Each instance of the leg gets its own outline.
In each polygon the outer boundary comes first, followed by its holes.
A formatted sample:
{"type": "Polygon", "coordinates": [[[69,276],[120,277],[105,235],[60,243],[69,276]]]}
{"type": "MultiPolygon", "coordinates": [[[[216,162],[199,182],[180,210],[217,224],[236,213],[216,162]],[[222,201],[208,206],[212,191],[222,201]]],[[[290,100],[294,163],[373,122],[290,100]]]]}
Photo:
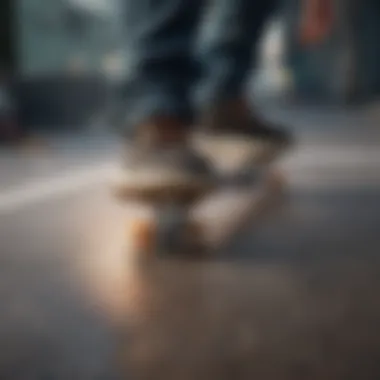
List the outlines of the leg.
{"type": "Polygon", "coordinates": [[[187,144],[188,130],[192,116],[189,98],[189,86],[193,82],[195,73],[191,52],[203,0],[125,0],[125,15],[127,46],[127,51],[130,61],[125,89],[125,107],[126,113],[125,132],[133,132],[133,148],[128,149],[118,187],[122,189],[124,195],[140,197],[144,194],[149,197],[158,191],[169,188],[179,190],[209,186],[209,168],[205,161],[194,153],[187,144]]]}
{"type": "Polygon", "coordinates": [[[201,92],[201,124],[208,130],[242,135],[246,138],[253,137],[252,141],[258,138],[276,142],[288,142],[289,137],[285,132],[266,123],[259,119],[249,107],[245,92],[247,80],[253,66],[256,62],[256,48],[260,38],[263,27],[274,9],[276,4],[274,0],[221,0],[214,3],[207,27],[200,44],[199,55],[203,68],[204,85],[201,92]]]}
{"type": "Polygon", "coordinates": [[[188,89],[193,80],[194,72],[194,66],[191,56],[191,46],[193,42],[202,2],[198,0],[125,0],[125,17],[127,44],[127,53],[129,58],[128,77],[126,83],[126,103],[127,125],[132,128],[137,128],[151,119],[160,116],[172,117],[178,119],[184,127],[188,123],[192,113],[188,99],[188,89]]]}
{"type": "Polygon", "coordinates": [[[262,29],[269,16],[274,8],[274,0],[220,0],[211,5],[209,11],[210,15],[200,42],[199,55],[203,67],[204,81],[202,88],[202,101],[212,105],[216,103],[228,101],[241,97],[249,74],[255,61],[255,48],[261,36],[262,29]]]}

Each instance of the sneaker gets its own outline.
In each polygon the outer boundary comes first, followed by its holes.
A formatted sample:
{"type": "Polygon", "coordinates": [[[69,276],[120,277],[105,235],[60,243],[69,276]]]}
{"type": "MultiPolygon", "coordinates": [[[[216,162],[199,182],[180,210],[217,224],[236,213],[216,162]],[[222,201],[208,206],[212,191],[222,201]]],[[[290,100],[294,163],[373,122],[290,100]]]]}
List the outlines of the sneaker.
{"type": "Polygon", "coordinates": [[[284,150],[292,144],[292,137],[289,132],[282,128],[265,121],[251,112],[248,106],[244,102],[240,102],[231,103],[211,109],[204,113],[201,121],[201,125],[203,138],[207,140],[211,139],[217,143],[222,141],[240,148],[242,155],[244,150],[251,153],[254,152],[257,161],[265,161],[273,159],[284,150]]]}
{"type": "Polygon", "coordinates": [[[168,198],[185,199],[191,200],[209,190],[214,184],[213,172],[208,161],[192,149],[187,138],[187,127],[176,121],[168,118],[161,118],[153,121],[139,128],[131,146],[125,149],[123,162],[116,177],[115,188],[118,195],[122,197],[144,200],[160,200],[168,198]]]}

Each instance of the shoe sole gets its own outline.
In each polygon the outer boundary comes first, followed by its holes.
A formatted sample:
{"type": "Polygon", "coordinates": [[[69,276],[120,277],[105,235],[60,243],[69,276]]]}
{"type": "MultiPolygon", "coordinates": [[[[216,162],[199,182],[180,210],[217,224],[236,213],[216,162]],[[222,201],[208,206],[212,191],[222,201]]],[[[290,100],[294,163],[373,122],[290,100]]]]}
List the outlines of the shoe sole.
{"type": "Polygon", "coordinates": [[[208,178],[202,179],[195,177],[173,176],[175,175],[162,176],[151,175],[147,174],[139,177],[134,173],[129,173],[122,172],[119,177],[111,182],[111,189],[115,197],[122,201],[133,201],[153,203],[159,203],[169,201],[174,201],[182,203],[191,203],[211,191],[216,185],[215,181],[208,178]]]}
{"type": "Polygon", "coordinates": [[[225,170],[231,171],[245,163],[252,166],[265,166],[282,157],[294,144],[290,142],[275,143],[267,140],[249,139],[239,136],[216,135],[204,134],[200,133],[194,136],[194,145],[201,153],[212,160],[217,167],[221,167],[225,170]],[[230,163],[234,165],[231,167],[230,163]]]}

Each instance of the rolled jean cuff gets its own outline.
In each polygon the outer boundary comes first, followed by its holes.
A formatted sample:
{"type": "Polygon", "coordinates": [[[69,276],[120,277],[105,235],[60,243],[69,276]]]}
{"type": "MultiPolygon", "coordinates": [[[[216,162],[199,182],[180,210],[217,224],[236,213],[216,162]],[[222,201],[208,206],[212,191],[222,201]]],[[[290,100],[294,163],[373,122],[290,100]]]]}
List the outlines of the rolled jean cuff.
{"type": "Polygon", "coordinates": [[[136,129],[136,128],[157,116],[161,116],[172,117],[182,122],[183,128],[188,128],[191,124],[193,117],[192,111],[187,104],[182,102],[180,98],[175,98],[172,96],[165,96],[164,94],[160,93],[161,94],[146,96],[143,101],[137,101],[134,107],[133,102],[128,105],[128,111],[124,117],[124,134],[131,136],[136,129]]]}

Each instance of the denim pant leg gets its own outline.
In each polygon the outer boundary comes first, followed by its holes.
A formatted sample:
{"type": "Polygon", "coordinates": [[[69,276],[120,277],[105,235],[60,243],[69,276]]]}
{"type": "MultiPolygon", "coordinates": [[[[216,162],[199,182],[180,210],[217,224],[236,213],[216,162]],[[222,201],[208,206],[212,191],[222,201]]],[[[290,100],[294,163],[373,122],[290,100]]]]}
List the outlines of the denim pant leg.
{"type": "Polygon", "coordinates": [[[192,109],[189,88],[197,73],[192,60],[192,51],[203,0],[124,0],[125,31],[127,40],[126,49],[128,66],[124,94],[126,125],[128,129],[132,129],[153,116],[173,116],[183,120],[185,125],[192,117],[192,109]]]}
{"type": "Polygon", "coordinates": [[[200,37],[197,50],[197,56],[203,69],[201,84],[198,89],[196,102],[204,107],[208,105],[212,106],[219,103],[242,96],[251,70],[256,62],[255,51],[264,25],[275,8],[276,0],[218,0],[211,3],[200,37]]]}

